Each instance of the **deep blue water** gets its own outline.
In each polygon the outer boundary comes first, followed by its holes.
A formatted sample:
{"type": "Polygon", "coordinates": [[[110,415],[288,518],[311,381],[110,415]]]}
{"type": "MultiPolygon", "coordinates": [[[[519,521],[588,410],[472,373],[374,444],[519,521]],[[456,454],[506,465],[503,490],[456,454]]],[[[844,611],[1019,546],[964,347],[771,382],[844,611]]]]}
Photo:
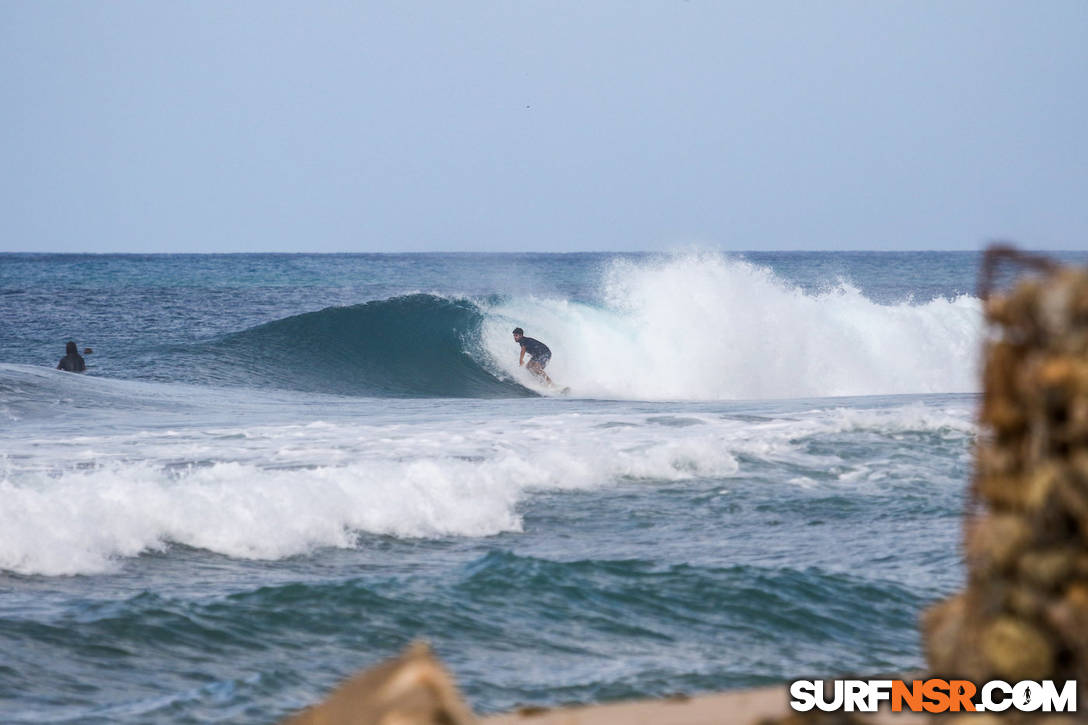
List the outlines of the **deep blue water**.
{"type": "Polygon", "coordinates": [[[975,292],[978,255],[962,253],[796,253],[728,255],[695,251],[670,255],[0,255],[0,720],[7,722],[271,722],[316,699],[341,679],[421,638],[432,642],[478,711],[725,689],[819,674],[905,670],[922,664],[916,618],[925,606],[960,586],[959,528],[974,425],[981,318],[975,292]],[[549,373],[571,393],[561,396],[518,369],[514,325],[553,348],[549,373]],[[92,348],[86,376],[53,371],[68,339],[92,348]]]}

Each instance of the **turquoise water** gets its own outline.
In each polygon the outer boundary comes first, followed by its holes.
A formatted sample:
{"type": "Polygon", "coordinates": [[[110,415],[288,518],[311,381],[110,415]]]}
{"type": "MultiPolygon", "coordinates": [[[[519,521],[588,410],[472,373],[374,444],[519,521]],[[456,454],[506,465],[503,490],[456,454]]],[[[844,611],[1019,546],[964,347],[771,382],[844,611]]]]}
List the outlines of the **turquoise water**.
{"type": "Polygon", "coordinates": [[[974,253],[722,255],[695,251],[668,255],[343,255],[111,256],[0,255],[0,686],[0,720],[7,722],[271,722],[317,699],[340,679],[422,638],[432,643],[479,711],[735,688],[817,674],[903,670],[921,665],[917,614],[960,585],[959,524],[974,429],[981,322],[974,253]],[[514,325],[550,345],[549,373],[571,393],[558,396],[518,369],[514,325]],[[68,338],[93,349],[86,376],[53,371],[68,338]]]}

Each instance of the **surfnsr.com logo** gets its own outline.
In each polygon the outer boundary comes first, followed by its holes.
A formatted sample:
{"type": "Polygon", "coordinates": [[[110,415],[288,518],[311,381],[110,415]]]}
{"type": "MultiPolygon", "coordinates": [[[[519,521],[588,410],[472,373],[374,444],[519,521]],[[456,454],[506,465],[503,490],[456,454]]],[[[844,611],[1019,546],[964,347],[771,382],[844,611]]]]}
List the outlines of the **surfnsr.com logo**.
{"type": "Polygon", "coordinates": [[[840,711],[874,713],[886,702],[892,712],[940,713],[947,712],[1001,712],[1011,709],[1023,712],[1077,712],[1077,684],[1075,680],[1066,681],[1059,687],[1053,680],[1009,682],[997,680],[987,682],[979,686],[967,680],[934,679],[923,680],[838,680],[828,681],[820,680],[796,680],[789,687],[792,710],[803,712],[817,709],[827,712],[840,711]]]}

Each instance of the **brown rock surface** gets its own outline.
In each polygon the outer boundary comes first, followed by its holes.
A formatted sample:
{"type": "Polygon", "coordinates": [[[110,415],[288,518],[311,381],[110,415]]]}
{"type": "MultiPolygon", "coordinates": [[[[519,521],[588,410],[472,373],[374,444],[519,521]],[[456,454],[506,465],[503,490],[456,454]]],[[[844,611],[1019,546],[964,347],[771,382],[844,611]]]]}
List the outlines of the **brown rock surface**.
{"type": "Polygon", "coordinates": [[[475,725],[477,721],[471,710],[463,702],[452,679],[426,645],[416,644],[398,658],[365,671],[343,683],[321,703],[305,710],[285,720],[281,725],[475,725]]]}
{"type": "Polygon", "coordinates": [[[1081,679],[1080,699],[1084,700],[1088,674],[1088,269],[1060,268],[1050,262],[1005,248],[992,250],[984,261],[980,289],[985,297],[990,288],[989,276],[999,261],[1013,261],[1040,271],[1042,275],[1022,281],[1007,293],[989,295],[983,308],[991,328],[985,348],[984,388],[972,491],[974,497],[965,528],[965,551],[969,575],[964,592],[932,608],[922,620],[927,656],[931,669],[945,675],[959,675],[976,680],[999,678],[1007,680],[1081,679]]]}

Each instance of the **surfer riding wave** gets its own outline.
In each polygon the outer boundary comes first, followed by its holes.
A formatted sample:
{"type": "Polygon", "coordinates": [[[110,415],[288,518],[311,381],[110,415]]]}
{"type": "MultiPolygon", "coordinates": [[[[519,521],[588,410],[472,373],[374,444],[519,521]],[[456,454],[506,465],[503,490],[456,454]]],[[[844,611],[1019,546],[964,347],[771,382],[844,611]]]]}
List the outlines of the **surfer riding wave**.
{"type": "Polygon", "coordinates": [[[519,359],[519,366],[524,365],[534,376],[543,379],[549,387],[555,385],[544,370],[551,357],[551,352],[548,346],[538,340],[525,336],[522,328],[518,327],[513,330],[514,341],[521,345],[521,351],[519,359]],[[524,360],[526,352],[531,356],[527,364],[524,360]]]}

